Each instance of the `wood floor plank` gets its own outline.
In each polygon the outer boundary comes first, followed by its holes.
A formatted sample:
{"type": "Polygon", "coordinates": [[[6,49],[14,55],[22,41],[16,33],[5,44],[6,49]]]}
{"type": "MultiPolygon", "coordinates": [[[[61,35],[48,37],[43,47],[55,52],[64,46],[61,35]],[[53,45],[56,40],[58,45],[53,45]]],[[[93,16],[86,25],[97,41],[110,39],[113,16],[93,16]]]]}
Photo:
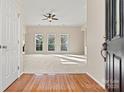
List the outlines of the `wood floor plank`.
{"type": "Polygon", "coordinates": [[[5,90],[5,92],[103,92],[106,91],[91,78],[86,74],[61,74],[51,75],[47,74],[41,75],[27,74],[23,74],[20,78],[15,81],[10,87],[5,90]]]}

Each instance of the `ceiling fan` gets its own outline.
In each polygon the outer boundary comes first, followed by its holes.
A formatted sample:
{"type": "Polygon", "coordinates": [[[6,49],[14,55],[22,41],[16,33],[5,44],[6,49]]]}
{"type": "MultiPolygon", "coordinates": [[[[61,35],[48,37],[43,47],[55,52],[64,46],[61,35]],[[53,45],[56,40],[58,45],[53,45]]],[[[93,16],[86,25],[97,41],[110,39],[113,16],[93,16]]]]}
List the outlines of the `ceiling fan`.
{"type": "Polygon", "coordinates": [[[52,22],[54,20],[59,20],[59,19],[54,17],[57,15],[50,13],[45,14],[47,15],[42,15],[47,18],[41,20],[49,20],[47,21],[52,22]]]}

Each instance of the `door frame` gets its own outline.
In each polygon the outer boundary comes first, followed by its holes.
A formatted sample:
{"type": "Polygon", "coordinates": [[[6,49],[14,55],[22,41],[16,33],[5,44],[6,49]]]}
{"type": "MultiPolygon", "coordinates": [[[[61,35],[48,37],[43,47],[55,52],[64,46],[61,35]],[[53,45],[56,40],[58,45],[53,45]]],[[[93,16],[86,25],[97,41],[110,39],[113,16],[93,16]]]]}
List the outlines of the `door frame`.
{"type": "Polygon", "coordinates": [[[17,30],[18,34],[18,77],[20,77],[21,71],[21,15],[19,14],[17,14],[18,18],[18,32],[17,30]]]}
{"type": "Polygon", "coordinates": [[[2,47],[1,49],[2,46],[1,39],[1,32],[2,34],[1,27],[2,24],[1,23],[2,22],[1,15],[1,0],[0,0],[0,93],[2,90],[2,75],[1,77],[2,73],[2,62],[1,64],[2,59],[1,55],[2,51],[2,47]]]}

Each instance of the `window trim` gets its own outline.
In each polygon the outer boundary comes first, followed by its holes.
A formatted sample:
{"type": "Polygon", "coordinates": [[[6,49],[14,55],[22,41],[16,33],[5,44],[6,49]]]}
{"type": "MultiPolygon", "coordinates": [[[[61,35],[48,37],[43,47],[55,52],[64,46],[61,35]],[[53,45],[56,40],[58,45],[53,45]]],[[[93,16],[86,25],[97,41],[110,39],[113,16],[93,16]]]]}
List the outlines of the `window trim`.
{"type": "Polygon", "coordinates": [[[35,33],[35,52],[39,53],[44,51],[44,45],[42,45],[42,51],[37,51],[36,48],[36,35],[41,35],[43,40],[43,44],[44,43],[43,34],[39,33],[35,33]]]}
{"type": "Polygon", "coordinates": [[[57,46],[56,41],[56,34],[50,33],[48,34],[47,35],[47,51],[48,53],[52,53],[56,52],[56,44],[57,46]],[[48,48],[48,43],[49,37],[50,35],[54,35],[55,41],[55,46],[54,44],[55,48],[54,51],[49,51],[48,48]]]}
{"type": "Polygon", "coordinates": [[[70,50],[70,39],[69,41],[70,35],[66,33],[62,33],[64,34],[60,34],[60,52],[63,53],[68,53],[70,50]],[[61,48],[61,37],[62,35],[66,35],[67,37],[67,43],[68,41],[67,47],[67,51],[62,51],[61,48]]]}

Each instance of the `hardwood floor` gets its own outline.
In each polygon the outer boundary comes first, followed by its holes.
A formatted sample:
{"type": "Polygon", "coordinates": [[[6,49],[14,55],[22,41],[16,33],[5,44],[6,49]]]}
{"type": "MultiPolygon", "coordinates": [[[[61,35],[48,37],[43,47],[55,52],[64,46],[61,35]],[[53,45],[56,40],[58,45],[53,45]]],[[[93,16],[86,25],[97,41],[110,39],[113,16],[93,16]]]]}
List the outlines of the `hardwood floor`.
{"type": "Polygon", "coordinates": [[[41,75],[27,74],[23,74],[20,78],[15,81],[7,90],[4,91],[7,92],[104,92],[105,90],[92,79],[86,74],[61,74],[51,75],[45,74],[41,75]]]}

